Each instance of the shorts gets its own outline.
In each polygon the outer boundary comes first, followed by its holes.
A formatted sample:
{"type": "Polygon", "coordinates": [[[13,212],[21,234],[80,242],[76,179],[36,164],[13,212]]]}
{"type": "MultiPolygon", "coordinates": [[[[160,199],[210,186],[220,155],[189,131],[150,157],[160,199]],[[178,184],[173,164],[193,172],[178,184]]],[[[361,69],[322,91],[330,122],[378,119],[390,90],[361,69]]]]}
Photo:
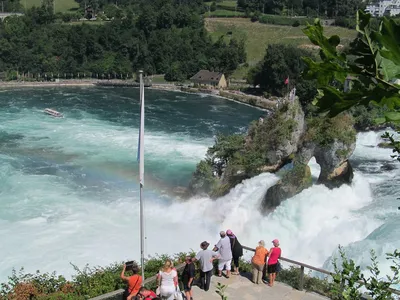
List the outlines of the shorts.
{"type": "Polygon", "coordinates": [[[192,287],[192,285],[189,286],[188,283],[184,282],[183,285],[184,291],[186,292],[190,292],[192,287]]]}
{"type": "Polygon", "coordinates": [[[272,264],[267,266],[267,270],[269,274],[272,274],[277,272],[277,265],[279,264],[275,263],[277,264],[272,264]]]}
{"type": "Polygon", "coordinates": [[[232,260],[230,259],[228,260],[219,260],[218,263],[218,270],[221,271],[225,268],[228,272],[229,271],[231,270],[231,262],[232,260]]]}

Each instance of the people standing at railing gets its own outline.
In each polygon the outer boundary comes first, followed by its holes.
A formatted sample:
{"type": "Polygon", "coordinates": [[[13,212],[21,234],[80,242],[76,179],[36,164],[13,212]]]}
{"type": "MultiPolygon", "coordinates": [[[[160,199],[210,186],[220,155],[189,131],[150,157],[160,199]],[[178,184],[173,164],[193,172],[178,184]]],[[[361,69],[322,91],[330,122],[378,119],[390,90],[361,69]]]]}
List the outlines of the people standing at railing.
{"type": "Polygon", "coordinates": [[[279,240],[277,239],[272,240],[273,246],[271,249],[269,253],[268,264],[267,262],[268,267],[267,268],[269,276],[269,286],[271,286],[272,287],[275,281],[277,270],[278,265],[279,261],[278,261],[281,256],[281,250],[279,242],[279,240]]]}
{"type": "Polygon", "coordinates": [[[241,256],[242,258],[243,254],[243,248],[237,238],[229,228],[226,232],[226,233],[230,240],[232,255],[234,267],[234,272],[232,272],[232,274],[237,275],[239,275],[239,261],[241,256]]]}
{"type": "Polygon", "coordinates": [[[186,256],[185,262],[186,262],[182,275],[182,280],[184,288],[185,295],[187,300],[193,300],[193,296],[192,285],[195,275],[195,267],[193,263],[192,264],[192,260],[191,256],[186,256]]]}
{"type": "Polygon", "coordinates": [[[218,253],[208,249],[209,244],[207,241],[203,241],[200,245],[201,251],[200,251],[196,254],[195,258],[191,259],[194,261],[198,260],[200,264],[200,288],[205,290],[205,292],[209,290],[211,278],[213,270],[213,260],[219,257],[218,253]]]}
{"type": "Polygon", "coordinates": [[[173,300],[175,295],[176,290],[178,285],[178,279],[177,272],[174,268],[173,270],[173,265],[171,261],[167,259],[163,267],[160,271],[157,279],[158,283],[159,292],[160,292],[161,299],[169,300],[173,300]]]}
{"type": "Polygon", "coordinates": [[[252,279],[253,283],[257,284],[261,284],[264,282],[262,281],[263,275],[263,270],[266,263],[266,260],[269,252],[268,251],[265,247],[265,242],[262,240],[260,240],[257,247],[256,248],[255,253],[251,261],[252,263],[252,279]]]}
{"type": "Polygon", "coordinates": [[[137,265],[133,265],[131,269],[131,270],[133,274],[132,276],[125,276],[126,266],[126,264],[124,264],[123,269],[120,275],[121,279],[127,282],[128,286],[125,290],[123,295],[123,299],[126,300],[130,300],[135,299],[136,296],[139,291],[142,284],[142,278],[139,274],[138,276],[139,269],[137,265]]]}
{"type": "Polygon", "coordinates": [[[229,237],[227,237],[225,232],[221,230],[220,235],[221,239],[219,241],[214,247],[213,251],[218,251],[219,253],[218,270],[218,276],[220,277],[222,276],[222,272],[225,267],[226,271],[226,277],[229,278],[230,276],[232,257],[232,253],[231,248],[230,241],[229,237]]]}

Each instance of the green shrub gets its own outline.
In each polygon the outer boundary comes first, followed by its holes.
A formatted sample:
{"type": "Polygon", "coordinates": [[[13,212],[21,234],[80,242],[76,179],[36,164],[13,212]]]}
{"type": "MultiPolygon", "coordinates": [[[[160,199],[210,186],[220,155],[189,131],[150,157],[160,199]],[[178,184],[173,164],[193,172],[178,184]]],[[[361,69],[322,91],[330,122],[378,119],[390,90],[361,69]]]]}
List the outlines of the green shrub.
{"type": "Polygon", "coordinates": [[[297,27],[293,25],[295,24],[299,24],[296,26],[304,26],[308,23],[312,24],[315,20],[311,18],[299,18],[297,19],[289,17],[274,15],[264,15],[259,18],[259,23],[270,24],[279,25],[292,26],[297,27]]]}
{"type": "Polygon", "coordinates": [[[216,3],[214,2],[213,1],[210,7],[210,11],[212,12],[216,11],[217,7],[216,3]]]}
{"type": "Polygon", "coordinates": [[[333,118],[315,117],[311,117],[307,119],[307,131],[305,135],[305,140],[315,142],[322,147],[328,146],[332,144],[335,139],[342,142],[346,145],[350,145],[356,141],[356,132],[353,127],[354,121],[350,114],[341,114],[333,118]]]}

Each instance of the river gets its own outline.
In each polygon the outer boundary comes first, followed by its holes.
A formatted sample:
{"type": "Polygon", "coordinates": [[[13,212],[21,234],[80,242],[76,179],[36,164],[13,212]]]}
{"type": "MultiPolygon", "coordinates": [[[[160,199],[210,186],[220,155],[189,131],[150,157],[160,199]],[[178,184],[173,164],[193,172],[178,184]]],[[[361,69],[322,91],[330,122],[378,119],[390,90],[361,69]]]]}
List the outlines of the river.
{"type": "MultiPolygon", "coordinates": [[[[14,268],[24,267],[27,272],[42,271],[56,271],[67,276],[75,273],[70,263],[82,267],[86,264],[104,266],[116,261],[139,259],[138,182],[138,165],[136,161],[139,118],[138,89],[78,88],[44,88],[36,89],[5,90],[0,92],[0,241],[0,282],[5,280],[14,268]],[[47,107],[58,109],[66,118],[59,119],[44,115],[42,111],[47,107]]],[[[216,97],[162,91],[146,90],[145,174],[146,253],[150,255],[196,250],[203,239],[215,244],[220,230],[231,228],[243,244],[254,247],[260,238],[268,242],[275,238],[280,238],[284,256],[316,266],[330,268],[330,257],[341,243],[352,258],[365,267],[369,259],[369,250],[374,247],[386,273],[389,267],[384,257],[385,253],[400,247],[400,222],[397,199],[400,195],[399,164],[390,159],[390,150],[377,148],[381,133],[360,133],[352,160],[355,170],[354,184],[331,190],[317,185],[286,201],[269,216],[261,216],[257,208],[265,191],[279,179],[273,174],[262,174],[239,185],[227,195],[215,201],[207,198],[196,197],[184,202],[172,195],[175,188],[186,187],[198,161],[203,158],[216,133],[244,133],[250,121],[265,113],[254,108],[216,97]]],[[[311,161],[313,176],[318,177],[319,166],[311,161]]]]}

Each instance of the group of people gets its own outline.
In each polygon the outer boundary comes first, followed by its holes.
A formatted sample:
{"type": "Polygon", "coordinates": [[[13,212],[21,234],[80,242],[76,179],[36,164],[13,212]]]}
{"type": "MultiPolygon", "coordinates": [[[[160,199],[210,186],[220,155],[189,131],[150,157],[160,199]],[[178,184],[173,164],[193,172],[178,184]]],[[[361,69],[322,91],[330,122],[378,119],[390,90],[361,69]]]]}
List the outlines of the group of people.
{"type": "Polygon", "coordinates": [[[260,240],[256,249],[255,254],[252,259],[252,279],[253,283],[257,284],[261,284],[266,270],[269,275],[269,286],[273,286],[276,278],[276,273],[280,271],[280,266],[279,259],[281,256],[281,250],[279,240],[275,239],[272,242],[273,246],[269,251],[265,246],[265,242],[262,240],[260,240]]]}
{"type": "MultiPolygon", "coordinates": [[[[239,263],[240,259],[243,255],[243,247],[231,230],[220,231],[220,239],[212,250],[208,249],[210,244],[206,241],[202,242],[200,245],[201,250],[197,253],[195,257],[186,256],[185,261],[185,266],[182,273],[181,278],[183,285],[184,293],[186,300],[193,300],[192,286],[194,282],[196,270],[194,262],[198,260],[200,268],[200,274],[199,287],[205,291],[209,290],[211,281],[211,277],[214,269],[214,261],[218,259],[218,276],[221,277],[225,268],[226,272],[225,276],[228,278],[232,275],[239,275],[239,263]]],[[[126,267],[124,266],[120,277],[127,282],[128,286],[123,297],[128,300],[149,299],[163,299],[167,300],[182,299],[182,295],[178,285],[178,273],[171,260],[167,260],[162,268],[157,275],[157,289],[155,293],[142,287],[142,279],[138,272],[138,266],[132,268],[133,275],[128,277],[125,276],[126,267]]],[[[279,241],[276,239],[272,241],[273,247],[269,250],[265,248],[265,242],[260,240],[251,261],[253,270],[252,273],[252,281],[256,284],[263,283],[263,278],[266,271],[269,273],[269,285],[273,286],[280,265],[279,260],[281,254],[281,250],[279,246],[279,241]]]]}

